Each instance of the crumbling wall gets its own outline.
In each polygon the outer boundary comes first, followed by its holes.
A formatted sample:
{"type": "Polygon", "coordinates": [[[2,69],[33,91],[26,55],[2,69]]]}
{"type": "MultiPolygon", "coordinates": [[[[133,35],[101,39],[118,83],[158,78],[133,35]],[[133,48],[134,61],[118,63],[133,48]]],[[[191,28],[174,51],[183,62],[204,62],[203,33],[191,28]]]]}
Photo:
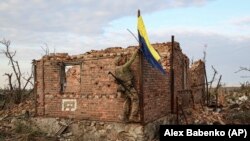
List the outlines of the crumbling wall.
{"type": "Polygon", "coordinates": [[[44,59],[36,63],[37,72],[36,73],[36,82],[37,100],[37,104],[36,106],[38,115],[44,115],[45,113],[45,101],[47,101],[49,103],[53,104],[50,110],[52,110],[57,107],[58,107],[58,102],[56,98],[54,99],[52,99],[53,95],[54,95],[58,94],[60,89],[59,85],[60,79],[59,73],[60,75],[60,67],[56,65],[52,64],[55,62],[46,61],[45,56],[44,59]],[[50,82],[48,83],[45,82],[50,82]]]}
{"type": "MultiPolygon", "coordinates": [[[[124,115],[124,108],[125,96],[118,92],[117,91],[117,84],[112,76],[107,73],[110,72],[114,73],[116,67],[115,62],[118,57],[122,56],[125,60],[129,59],[132,54],[135,50],[135,48],[129,48],[125,49],[119,48],[110,48],[100,51],[93,51],[77,56],[69,56],[66,54],[52,54],[45,56],[40,60],[36,61],[36,67],[37,71],[36,75],[37,85],[37,114],[41,116],[54,117],[61,117],[93,120],[114,121],[123,121],[124,115]],[[69,70],[65,72],[65,65],[73,65],[69,70]],[[67,83],[61,81],[67,80],[67,83]],[[65,74],[66,80],[64,77],[65,74]]],[[[137,90],[138,88],[138,68],[139,58],[138,56],[132,65],[131,68],[135,77],[134,82],[137,90]]]]}
{"type": "Polygon", "coordinates": [[[202,98],[205,98],[205,76],[204,72],[205,74],[204,62],[200,60],[199,60],[195,62],[191,65],[190,70],[191,80],[191,84],[192,92],[194,98],[194,102],[201,102],[202,98]]]}
{"type": "MultiPolygon", "coordinates": [[[[145,70],[143,73],[143,92],[144,104],[143,102],[144,110],[144,118],[145,122],[149,122],[159,118],[165,115],[170,112],[171,104],[170,77],[171,77],[170,73],[170,69],[171,49],[172,45],[170,41],[166,43],[160,43],[152,44],[153,46],[160,55],[162,59],[161,58],[161,63],[163,67],[166,71],[166,75],[162,75],[157,69],[152,69],[150,65],[144,59],[143,66],[145,70]]],[[[174,66],[173,65],[174,73],[174,101],[173,99],[174,105],[174,110],[176,110],[176,97],[179,96],[179,103],[184,107],[188,107],[190,103],[191,89],[190,84],[189,61],[188,57],[183,53],[178,42],[174,42],[174,52],[173,56],[174,66]]]]}
{"type": "MultiPolygon", "coordinates": [[[[191,91],[190,82],[190,74],[188,70],[189,70],[189,58],[183,53],[179,43],[178,42],[174,42],[174,46],[173,51],[174,52],[173,57],[174,80],[174,101],[173,99],[174,105],[174,112],[176,112],[176,103],[177,103],[176,99],[177,95],[179,98],[178,100],[181,105],[185,107],[189,106],[190,96],[191,91]]],[[[166,42],[168,43],[163,43],[153,44],[153,45],[160,54],[162,58],[162,64],[164,68],[167,72],[167,79],[168,79],[167,83],[169,96],[168,103],[168,111],[170,111],[171,104],[171,100],[170,95],[171,97],[171,90],[170,92],[171,87],[170,76],[171,78],[170,70],[171,68],[170,64],[172,51],[171,53],[172,42],[166,42]]]]}
{"type": "Polygon", "coordinates": [[[157,119],[162,117],[168,113],[170,109],[169,105],[170,99],[170,90],[168,85],[169,78],[168,74],[164,75],[158,70],[152,67],[147,61],[148,60],[143,59],[143,104],[144,118],[144,122],[150,122],[157,119]]]}
{"type": "MultiPolygon", "coordinates": [[[[60,117],[84,119],[94,120],[123,122],[124,114],[124,110],[125,96],[118,92],[117,91],[117,84],[112,76],[108,75],[108,71],[114,73],[116,67],[115,63],[117,57],[121,57],[125,63],[138,47],[132,46],[127,48],[122,48],[116,47],[98,51],[93,50],[80,55],[70,56],[64,53],[46,55],[41,59],[36,61],[37,99],[37,114],[41,116],[54,117],[60,117]],[[65,72],[65,66],[71,66],[72,66],[69,70],[65,72]],[[65,83],[64,75],[65,75],[67,83],[65,83]]],[[[131,67],[132,72],[135,77],[134,80],[134,85],[140,98],[140,113],[143,113],[144,122],[147,123],[155,120],[167,115],[170,111],[171,106],[170,83],[170,67],[171,43],[158,43],[153,45],[160,54],[163,67],[166,71],[166,75],[161,74],[161,72],[154,68],[143,58],[142,67],[142,74],[140,77],[140,60],[138,55],[131,67]],[[142,85],[142,92],[140,89],[140,85],[142,85]]],[[[181,92],[190,89],[189,77],[190,77],[188,72],[189,60],[180,48],[179,43],[175,42],[174,51],[174,73],[175,79],[174,104],[176,108],[176,96],[183,94],[185,98],[188,94],[181,92]]]]}
{"type": "Polygon", "coordinates": [[[184,107],[188,107],[189,105],[191,91],[189,80],[188,67],[189,69],[189,61],[188,57],[184,54],[183,53],[179,43],[177,42],[175,42],[174,47],[173,63],[174,75],[174,108],[175,112],[176,110],[177,103],[184,107]],[[177,96],[178,98],[178,103],[177,100],[177,96]]]}
{"type": "Polygon", "coordinates": [[[169,60],[166,59],[169,54],[169,46],[165,43],[161,43],[163,44],[156,43],[158,44],[152,44],[152,45],[160,55],[162,59],[161,60],[162,65],[165,70],[166,70],[166,74],[165,75],[155,68],[153,68],[144,58],[142,63],[143,67],[143,102],[144,122],[147,122],[145,123],[151,122],[164,116],[170,112],[170,89],[169,80],[170,76],[169,74],[169,70],[166,65],[169,60]]]}

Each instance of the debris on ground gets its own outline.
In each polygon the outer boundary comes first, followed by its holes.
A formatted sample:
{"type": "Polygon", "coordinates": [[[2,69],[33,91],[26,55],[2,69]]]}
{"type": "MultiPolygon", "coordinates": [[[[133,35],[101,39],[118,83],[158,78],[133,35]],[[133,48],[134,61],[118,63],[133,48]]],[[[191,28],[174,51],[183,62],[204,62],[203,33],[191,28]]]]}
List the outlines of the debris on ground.
{"type": "MultiPolygon", "coordinates": [[[[37,128],[32,127],[28,124],[23,123],[28,123],[29,119],[35,115],[34,100],[27,100],[17,105],[7,106],[3,107],[0,111],[0,141],[3,140],[9,141],[12,140],[26,140],[31,141],[35,140],[42,141],[58,141],[69,141],[74,139],[71,129],[72,128],[68,128],[72,121],[66,122],[62,121],[58,123],[58,127],[54,134],[50,134],[42,132],[37,128]]],[[[204,105],[198,104],[191,105],[189,108],[184,109],[185,117],[180,112],[179,119],[179,124],[184,124],[209,125],[214,125],[237,124],[250,124],[250,93],[235,92],[231,92],[233,93],[221,94],[219,95],[218,106],[212,107],[210,106],[208,107],[204,105]]]]}
{"type": "Polygon", "coordinates": [[[224,118],[228,124],[250,124],[250,94],[248,93],[235,92],[232,94],[227,96],[226,99],[225,109],[223,113],[222,113],[224,118]]]}
{"type": "Polygon", "coordinates": [[[5,116],[12,117],[28,116],[34,116],[35,112],[35,110],[34,101],[32,100],[27,100],[17,105],[14,105],[14,104],[0,111],[0,119],[5,116]]]}
{"type": "MultiPolygon", "coordinates": [[[[187,119],[188,124],[203,125],[224,125],[226,124],[223,119],[222,114],[221,116],[220,112],[214,110],[214,109],[206,107],[202,107],[199,105],[195,105],[195,108],[190,108],[185,110],[185,112],[187,119]]],[[[185,123],[183,120],[181,123],[185,123]]]]}

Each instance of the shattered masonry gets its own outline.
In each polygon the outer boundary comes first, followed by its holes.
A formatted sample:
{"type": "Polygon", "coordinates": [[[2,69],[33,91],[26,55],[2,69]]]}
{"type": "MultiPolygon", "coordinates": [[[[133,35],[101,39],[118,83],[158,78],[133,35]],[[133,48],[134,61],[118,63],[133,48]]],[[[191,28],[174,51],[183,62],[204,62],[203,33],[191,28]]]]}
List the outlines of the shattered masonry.
{"type": "Polygon", "coordinates": [[[191,82],[191,87],[193,94],[196,98],[194,100],[196,103],[201,101],[198,101],[202,99],[204,100],[205,98],[205,82],[204,71],[205,65],[204,67],[204,62],[200,60],[199,60],[195,62],[191,65],[190,71],[191,75],[190,73],[191,79],[192,77],[190,84],[191,82]]]}
{"type": "MultiPolygon", "coordinates": [[[[117,84],[112,76],[107,74],[110,72],[114,73],[116,67],[115,62],[118,57],[122,57],[125,63],[129,59],[137,47],[133,46],[126,48],[116,47],[98,51],[93,50],[80,55],[70,56],[66,53],[58,53],[43,56],[40,60],[35,60],[35,67],[36,95],[37,99],[36,110],[38,116],[47,117],[57,117],[78,119],[92,121],[120,123],[126,124],[123,119],[124,115],[124,107],[125,99],[123,94],[117,92],[117,84]]],[[[144,58],[141,64],[139,54],[131,67],[132,72],[134,76],[134,85],[138,93],[140,101],[140,106],[141,126],[147,125],[147,129],[145,129],[144,134],[149,131],[162,122],[165,116],[169,121],[171,104],[170,83],[170,68],[171,42],[166,43],[160,43],[152,44],[154,48],[158,51],[161,57],[161,62],[167,73],[166,77],[156,69],[152,68],[144,58]],[[140,64],[142,68],[142,75],[140,72],[140,64]],[[158,124],[155,120],[159,120],[158,124]]],[[[178,95],[181,104],[185,107],[189,106],[192,101],[191,94],[193,94],[194,102],[200,102],[204,92],[204,67],[203,62],[199,60],[189,67],[189,59],[182,51],[178,42],[175,42],[174,51],[174,75],[175,84],[174,101],[178,95]]],[[[176,108],[176,101],[174,105],[176,108]]],[[[131,124],[126,125],[131,126],[131,124]]]]}

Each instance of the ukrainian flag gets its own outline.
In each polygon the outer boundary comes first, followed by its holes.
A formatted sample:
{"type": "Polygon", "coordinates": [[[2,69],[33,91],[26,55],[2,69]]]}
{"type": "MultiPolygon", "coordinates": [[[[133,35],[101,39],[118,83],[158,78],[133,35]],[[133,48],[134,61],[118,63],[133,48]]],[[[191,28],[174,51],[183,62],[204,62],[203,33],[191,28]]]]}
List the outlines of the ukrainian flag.
{"type": "Polygon", "coordinates": [[[159,55],[156,51],[152,46],[149,41],[147,34],[142,17],[139,14],[138,17],[138,26],[137,24],[139,40],[141,46],[141,50],[143,54],[146,59],[153,67],[158,69],[159,70],[164,74],[166,73],[162,66],[158,61],[160,60],[160,56],[159,55]]]}

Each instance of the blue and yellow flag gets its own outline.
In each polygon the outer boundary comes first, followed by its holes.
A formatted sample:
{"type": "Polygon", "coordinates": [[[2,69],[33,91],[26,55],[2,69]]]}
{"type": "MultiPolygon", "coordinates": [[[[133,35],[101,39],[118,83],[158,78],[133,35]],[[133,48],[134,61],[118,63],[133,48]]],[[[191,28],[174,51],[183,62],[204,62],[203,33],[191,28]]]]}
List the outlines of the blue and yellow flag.
{"type": "Polygon", "coordinates": [[[147,34],[142,17],[139,14],[138,19],[138,26],[137,24],[139,40],[141,46],[141,50],[143,54],[146,59],[153,67],[158,69],[163,73],[165,74],[166,73],[162,66],[158,61],[160,60],[160,56],[159,55],[156,51],[152,46],[149,41],[147,34]]]}

